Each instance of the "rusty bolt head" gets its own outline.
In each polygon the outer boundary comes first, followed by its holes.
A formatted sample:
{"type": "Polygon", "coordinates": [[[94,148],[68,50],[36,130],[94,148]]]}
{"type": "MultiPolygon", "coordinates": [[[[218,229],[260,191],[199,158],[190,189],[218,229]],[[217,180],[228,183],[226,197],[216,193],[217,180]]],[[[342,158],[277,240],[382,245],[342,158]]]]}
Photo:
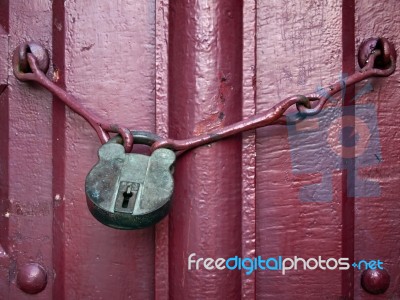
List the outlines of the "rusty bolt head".
{"type": "Polygon", "coordinates": [[[364,290],[369,293],[372,294],[383,294],[388,288],[390,284],[390,277],[387,271],[386,270],[382,270],[374,269],[376,270],[369,269],[368,270],[364,270],[361,277],[361,284],[364,290]]]}
{"type": "Polygon", "coordinates": [[[36,58],[37,64],[40,70],[46,73],[49,67],[49,56],[47,50],[39,44],[32,42],[28,42],[30,43],[25,43],[16,48],[13,55],[13,65],[14,73],[17,78],[19,73],[30,73],[32,72],[28,61],[27,54],[30,53],[36,58]]]}
{"type": "Polygon", "coordinates": [[[362,42],[359,48],[358,55],[358,62],[360,67],[363,68],[367,64],[369,57],[374,50],[380,50],[382,54],[377,57],[375,61],[374,66],[376,68],[382,69],[386,69],[391,66],[391,64],[395,63],[396,57],[396,52],[392,43],[391,43],[385,38],[380,37],[378,38],[370,38],[362,42]]]}
{"type": "Polygon", "coordinates": [[[26,293],[31,294],[36,294],[42,291],[46,287],[47,283],[47,274],[43,267],[36,263],[28,263],[21,267],[18,272],[17,277],[17,284],[20,289],[26,293]]]}

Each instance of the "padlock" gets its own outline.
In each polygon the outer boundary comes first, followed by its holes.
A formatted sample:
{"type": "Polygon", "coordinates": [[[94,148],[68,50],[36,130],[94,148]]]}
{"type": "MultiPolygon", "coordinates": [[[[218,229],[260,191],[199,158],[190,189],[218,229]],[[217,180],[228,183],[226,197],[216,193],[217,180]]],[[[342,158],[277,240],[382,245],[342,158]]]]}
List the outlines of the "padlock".
{"type": "MultiPolygon", "coordinates": [[[[99,160],[86,177],[86,182],[85,186],[87,202],[90,211],[96,219],[107,226],[119,229],[140,229],[153,225],[161,220],[168,212],[170,200],[172,196],[174,184],[172,174],[176,155],[172,150],[161,148],[154,151],[150,156],[136,153],[125,153],[121,137],[117,136],[101,146],[98,152],[99,160]]],[[[160,139],[157,135],[147,132],[133,131],[134,143],[151,146],[156,141],[160,139]]]]}

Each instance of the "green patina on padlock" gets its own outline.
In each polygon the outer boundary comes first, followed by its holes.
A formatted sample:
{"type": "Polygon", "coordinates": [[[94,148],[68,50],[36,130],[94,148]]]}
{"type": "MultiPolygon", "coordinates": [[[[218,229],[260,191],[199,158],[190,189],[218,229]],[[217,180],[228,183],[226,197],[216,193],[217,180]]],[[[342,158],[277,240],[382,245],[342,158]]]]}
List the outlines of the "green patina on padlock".
{"type": "MultiPolygon", "coordinates": [[[[119,229],[139,229],[153,225],[162,219],[168,213],[169,205],[174,185],[172,171],[176,156],[172,150],[161,148],[156,150],[149,156],[136,153],[125,153],[121,137],[116,137],[99,148],[99,161],[88,174],[86,180],[86,194],[88,207],[93,216],[102,223],[108,226],[119,229]]],[[[153,133],[134,131],[133,135],[135,144],[151,145],[160,138],[153,133]]]]}

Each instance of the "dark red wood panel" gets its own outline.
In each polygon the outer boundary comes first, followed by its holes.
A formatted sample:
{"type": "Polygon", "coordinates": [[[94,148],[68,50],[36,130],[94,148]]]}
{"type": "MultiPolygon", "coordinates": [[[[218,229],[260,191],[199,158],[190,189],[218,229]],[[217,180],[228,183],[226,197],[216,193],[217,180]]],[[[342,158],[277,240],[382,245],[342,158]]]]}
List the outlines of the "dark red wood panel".
{"type": "MultiPolygon", "coordinates": [[[[351,86],[341,93],[341,104],[343,107],[341,110],[341,121],[337,123],[342,127],[342,141],[339,143],[342,148],[340,154],[342,159],[341,163],[342,171],[342,201],[341,206],[342,224],[341,233],[342,237],[341,256],[349,259],[351,264],[354,259],[354,229],[355,215],[354,211],[355,207],[355,152],[355,147],[348,147],[348,145],[356,145],[356,135],[344,135],[344,129],[347,125],[355,129],[355,122],[353,116],[355,116],[356,108],[354,100],[355,98],[355,87],[351,86]],[[349,154],[350,158],[344,156],[345,149],[350,149],[349,154]],[[350,124],[345,124],[345,119],[351,119],[350,124]]],[[[348,74],[352,74],[356,71],[355,64],[355,4],[354,0],[342,0],[342,77],[348,76],[348,74]]],[[[354,288],[360,288],[359,284],[355,286],[354,279],[354,268],[341,271],[341,295],[350,299],[354,298],[354,288]]]]}
{"type": "MultiPolygon", "coordinates": [[[[355,204],[355,259],[380,259],[390,276],[390,285],[388,290],[384,295],[376,296],[370,295],[359,288],[361,272],[356,271],[354,275],[355,287],[355,298],[362,299],[395,299],[400,298],[400,224],[399,216],[400,210],[399,196],[400,192],[400,142],[398,132],[400,121],[398,117],[400,110],[398,103],[400,90],[400,79],[399,70],[391,76],[383,79],[373,79],[368,82],[373,87],[372,91],[359,99],[359,105],[369,105],[377,122],[375,129],[379,134],[376,163],[367,166],[357,167],[356,173],[360,180],[369,179],[376,184],[369,187],[370,193],[376,192],[372,195],[356,195],[355,204]]],[[[398,54],[400,49],[400,19],[399,15],[400,5],[399,1],[387,1],[374,5],[357,0],[355,12],[357,45],[363,39],[370,36],[384,36],[394,43],[398,54]]],[[[362,89],[363,85],[358,85],[358,94],[362,89]]]]}
{"type": "MultiPolygon", "coordinates": [[[[3,291],[5,298],[8,293],[8,271],[10,266],[10,262],[8,252],[8,240],[9,218],[8,184],[9,185],[8,165],[9,121],[9,112],[7,79],[8,71],[7,56],[0,56],[0,137],[0,218],[0,290],[3,291]]],[[[5,30],[8,26],[8,15],[2,19],[4,28],[0,25],[0,53],[8,53],[8,34],[5,30]]]]}
{"type": "MultiPolygon", "coordinates": [[[[0,24],[5,32],[8,32],[9,30],[9,0],[1,0],[0,3],[1,10],[0,11],[0,24]]],[[[4,66],[8,65],[6,64],[2,65],[4,66]]]]}
{"type": "MultiPolygon", "coordinates": [[[[256,255],[266,259],[270,257],[292,257],[296,256],[306,259],[320,256],[337,258],[341,257],[342,191],[342,173],[340,167],[335,170],[326,170],[326,161],[335,161],[339,166],[342,160],[332,152],[321,151],[327,143],[322,122],[318,117],[312,121],[290,128],[276,126],[257,130],[256,199],[257,206],[256,215],[256,255]]],[[[327,2],[323,3],[312,1],[271,2],[257,1],[257,112],[262,112],[281,100],[293,94],[302,94],[315,91],[322,85],[326,85],[340,77],[342,70],[342,37],[341,26],[342,14],[341,1],[327,2]]],[[[326,296],[339,298],[341,294],[341,271],[305,270],[289,271],[285,276],[279,271],[259,270],[256,275],[257,299],[298,299],[303,295],[309,299],[320,299],[326,296]]]]}
{"type": "Polygon", "coordinates": [[[9,1],[9,17],[8,86],[9,133],[8,142],[8,195],[9,209],[1,214],[8,214],[9,218],[6,250],[10,258],[9,277],[9,299],[25,299],[30,297],[21,291],[15,283],[18,272],[25,264],[33,262],[38,263],[47,270],[48,280],[47,287],[41,294],[42,299],[52,298],[52,285],[55,274],[52,268],[52,246],[53,242],[51,225],[52,221],[52,164],[51,147],[52,143],[51,112],[51,97],[49,93],[38,87],[27,84],[22,84],[11,75],[10,59],[13,51],[20,43],[34,39],[51,50],[51,4],[48,0],[33,3],[9,1]]]}
{"type": "Polygon", "coordinates": [[[120,231],[103,226],[91,216],[86,206],[84,183],[86,175],[97,159],[98,137],[86,122],[37,85],[18,82],[12,74],[10,59],[13,49],[23,41],[36,40],[49,50],[51,58],[49,77],[106,120],[120,123],[132,129],[156,132],[163,137],[184,138],[200,134],[263,111],[290,95],[312,92],[355,70],[355,49],[363,39],[373,36],[386,36],[399,48],[399,3],[395,0],[374,4],[356,0],[320,1],[253,1],[231,0],[192,1],[35,1],[27,3],[0,1],[0,299],[353,299],[396,299],[400,296],[398,200],[399,184],[397,97],[399,90],[399,75],[366,81],[338,96],[321,114],[295,126],[274,126],[247,133],[190,151],[179,158],[175,170],[175,192],[170,215],[154,227],[137,231],[120,231]],[[360,282],[361,270],[329,271],[291,270],[284,276],[278,271],[259,270],[247,276],[246,270],[188,270],[188,258],[194,252],[197,258],[262,257],[348,257],[352,260],[381,259],[391,278],[390,288],[384,296],[372,296],[363,291],[360,282]],[[16,283],[20,268],[31,262],[40,263],[47,273],[47,288],[35,297],[22,292],[16,283]],[[369,130],[367,151],[359,157],[357,146],[351,150],[354,155],[347,159],[345,143],[356,143],[362,128],[357,118],[363,120],[369,130]],[[340,141],[331,134],[353,126],[357,134],[350,134],[340,141]]]}
{"type": "MultiPolygon", "coordinates": [[[[195,253],[197,258],[225,258],[241,254],[241,143],[240,136],[193,150],[179,158],[175,171],[176,184],[170,221],[170,247],[169,264],[170,298],[175,299],[185,299],[208,298],[212,299],[233,298],[240,298],[241,277],[239,271],[201,269],[188,271],[187,259],[191,253],[195,253]]],[[[169,97],[170,117],[169,122],[170,136],[174,138],[185,138],[206,132],[213,128],[218,128],[241,119],[242,52],[242,2],[230,1],[174,1],[170,3],[169,76],[169,97]]]]}
{"type": "MultiPolygon", "coordinates": [[[[59,176],[53,176],[52,187],[52,193],[55,202],[53,208],[53,254],[53,267],[57,274],[57,280],[55,280],[53,289],[55,297],[63,298],[65,294],[65,261],[65,255],[64,246],[66,237],[64,228],[65,210],[65,206],[61,197],[60,191],[65,191],[65,168],[66,164],[65,157],[65,149],[66,107],[57,97],[53,97],[53,101],[52,114],[53,112],[52,153],[53,157],[58,158],[53,160],[53,173],[59,176]]],[[[65,81],[65,14],[64,3],[60,1],[54,1],[52,7],[53,11],[52,22],[52,44],[53,48],[52,55],[52,59],[55,77],[54,79],[60,87],[66,88],[65,81]]]]}
{"type": "MultiPolygon", "coordinates": [[[[64,8],[65,28],[65,67],[65,84],[68,90],[84,102],[87,108],[95,111],[106,120],[114,120],[130,128],[155,131],[155,93],[154,89],[155,71],[155,3],[146,1],[137,2],[100,2],[92,3],[66,2],[64,8]]],[[[67,110],[66,115],[65,146],[65,190],[58,191],[64,215],[62,229],[64,236],[63,246],[61,250],[64,257],[63,269],[57,270],[63,274],[64,293],[58,296],[68,299],[77,298],[129,299],[152,298],[154,294],[154,228],[137,231],[118,231],[99,224],[89,213],[85,203],[84,184],[85,176],[97,159],[98,140],[93,131],[83,119],[67,110]]]]}

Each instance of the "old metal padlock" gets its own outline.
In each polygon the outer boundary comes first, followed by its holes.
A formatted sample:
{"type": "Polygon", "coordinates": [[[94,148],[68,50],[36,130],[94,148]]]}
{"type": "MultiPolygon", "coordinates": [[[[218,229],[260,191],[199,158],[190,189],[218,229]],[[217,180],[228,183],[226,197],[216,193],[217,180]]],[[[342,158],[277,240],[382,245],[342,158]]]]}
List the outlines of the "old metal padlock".
{"type": "MultiPolygon", "coordinates": [[[[176,157],[172,150],[161,148],[156,150],[149,156],[136,153],[125,153],[121,137],[117,136],[101,146],[98,152],[99,160],[86,177],[86,183],[85,187],[88,207],[93,216],[102,223],[108,226],[119,229],[139,229],[153,225],[159,221],[168,213],[169,205],[174,186],[172,170],[176,157]]],[[[157,135],[148,132],[132,131],[135,144],[142,144],[150,146],[156,141],[160,139],[157,135]]]]}

